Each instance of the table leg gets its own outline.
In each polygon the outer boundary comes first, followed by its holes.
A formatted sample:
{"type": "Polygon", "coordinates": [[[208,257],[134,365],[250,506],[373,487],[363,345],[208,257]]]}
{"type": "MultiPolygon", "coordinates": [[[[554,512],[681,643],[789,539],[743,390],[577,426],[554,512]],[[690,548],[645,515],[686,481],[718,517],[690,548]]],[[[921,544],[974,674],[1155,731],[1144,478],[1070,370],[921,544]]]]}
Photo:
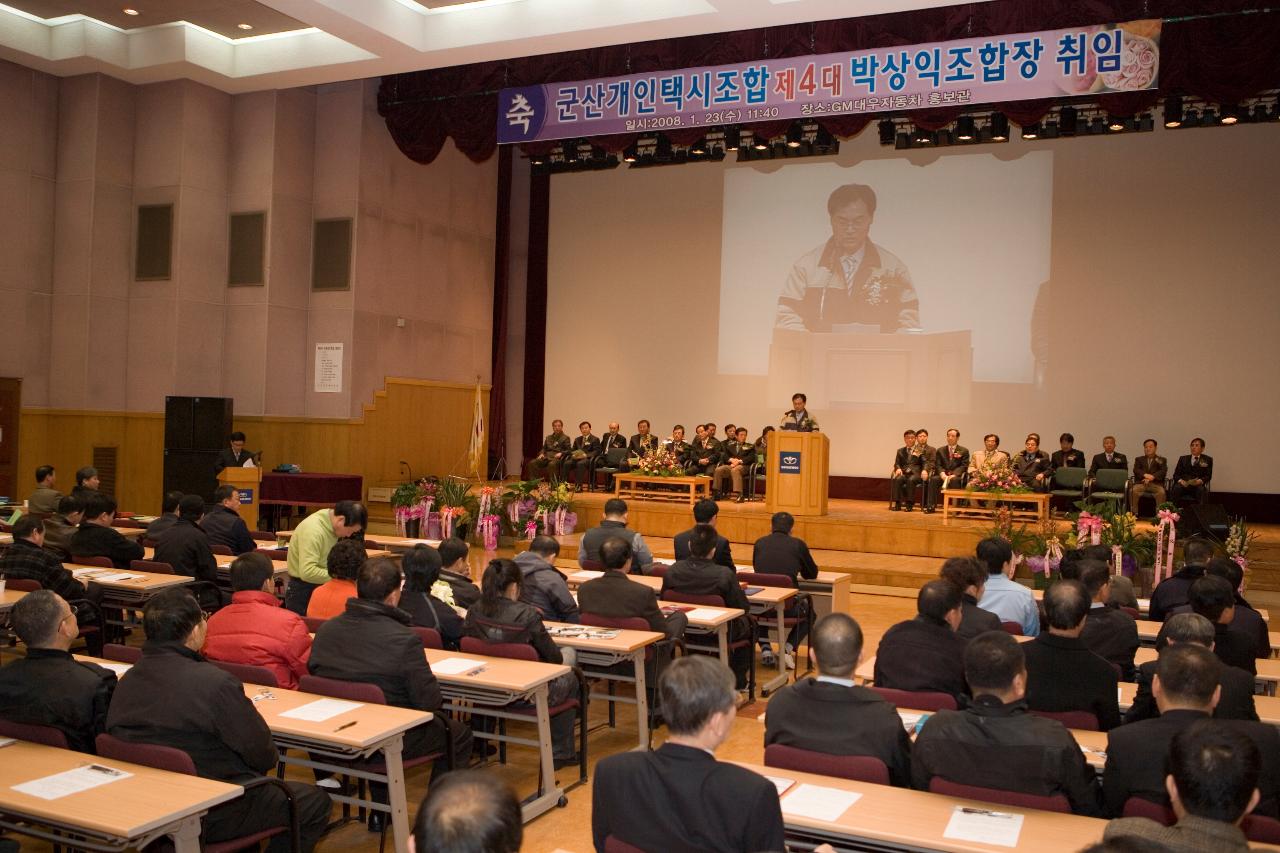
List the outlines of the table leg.
{"type": "Polygon", "coordinates": [[[648,750],[650,745],[650,737],[645,666],[645,648],[641,648],[632,654],[635,681],[636,707],[638,716],[639,750],[648,750]]]}
{"type": "Polygon", "coordinates": [[[720,624],[716,629],[719,651],[719,656],[723,664],[731,667],[730,655],[728,645],[728,622],[720,624]]]}
{"type": "Polygon", "coordinates": [[[787,683],[788,671],[785,660],[785,627],[784,622],[785,602],[780,599],[775,605],[776,630],[769,632],[775,635],[777,646],[776,663],[779,674],[761,687],[762,695],[766,696],[787,683]]]}
{"type": "Polygon", "coordinates": [[[173,842],[175,853],[201,853],[200,840],[201,824],[200,815],[194,815],[184,818],[170,835],[173,842]]]}
{"type": "Polygon", "coordinates": [[[394,848],[397,853],[408,853],[409,824],[402,755],[403,735],[397,735],[383,746],[383,751],[387,774],[387,783],[391,813],[391,821],[394,838],[394,848]]]}
{"type": "Polygon", "coordinates": [[[523,821],[527,822],[553,808],[563,796],[563,791],[556,785],[548,703],[549,686],[545,683],[538,688],[534,698],[536,710],[540,761],[540,781],[538,795],[531,801],[524,804],[522,808],[523,821]]]}

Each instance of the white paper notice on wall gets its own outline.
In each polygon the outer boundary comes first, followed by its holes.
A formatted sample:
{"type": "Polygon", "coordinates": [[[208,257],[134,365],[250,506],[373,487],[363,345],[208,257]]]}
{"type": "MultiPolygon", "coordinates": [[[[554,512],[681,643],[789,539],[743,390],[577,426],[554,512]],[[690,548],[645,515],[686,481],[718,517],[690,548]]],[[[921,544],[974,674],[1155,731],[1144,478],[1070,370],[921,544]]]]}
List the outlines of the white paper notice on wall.
{"type": "Polygon", "coordinates": [[[338,343],[317,343],[315,353],[314,391],[318,393],[342,393],[343,355],[344,343],[338,343]]]}

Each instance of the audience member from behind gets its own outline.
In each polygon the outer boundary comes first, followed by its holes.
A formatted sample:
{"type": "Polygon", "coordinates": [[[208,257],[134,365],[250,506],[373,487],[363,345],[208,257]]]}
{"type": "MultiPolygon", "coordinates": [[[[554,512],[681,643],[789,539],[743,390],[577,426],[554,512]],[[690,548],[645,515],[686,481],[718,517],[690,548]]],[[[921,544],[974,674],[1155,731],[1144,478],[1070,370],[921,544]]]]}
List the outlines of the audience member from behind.
{"type": "Polygon", "coordinates": [[[957,635],[963,639],[968,640],[989,630],[1000,630],[1002,626],[999,616],[978,606],[977,602],[983,595],[988,575],[984,567],[973,558],[953,557],[944,562],[939,573],[941,579],[950,583],[961,591],[962,603],[962,615],[960,624],[956,631],[957,635]]]}
{"type": "Polygon", "coordinates": [[[1079,579],[1091,600],[1088,616],[1080,637],[1086,647],[1118,668],[1122,680],[1133,680],[1135,654],[1139,644],[1136,622],[1133,617],[1118,607],[1110,604],[1112,575],[1108,564],[1095,560],[1088,559],[1075,562],[1079,579]]]}
{"type": "Polygon", "coordinates": [[[852,617],[842,613],[832,613],[822,618],[815,627],[811,641],[819,672],[817,678],[800,680],[781,689],[769,700],[764,745],[779,744],[832,755],[870,756],[884,762],[892,785],[910,787],[910,739],[894,706],[873,690],[854,685],[853,674],[862,659],[863,636],[860,626],[852,617]]]}
{"type": "MultiPolygon", "coordinates": [[[[1161,653],[1152,685],[1152,692],[1161,713],[1158,717],[1126,725],[1109,733],[1106,766],[1103,779],[1107,810],[1111,816],[1121,816],[1127,799],[1137,797],[1160,804],[1169,804],[1165,782],[1165,760],[1175,736],[1199,721],[1208,720],[1221,695],[1218,680],[1220,665],[1209,651],[1193,642],[1167,646],[1161,653]]],[[[1258,812],[1274,818],[1277,814],[1277,795],[1280,790],[1280,736],[1274,727],[1260,722],[1217,721],[1216,725],[1239,732],[1253,741],[1264,757],[1258,784],[1262,794],[1258,812]]]]}
{"type": "Polygon", "coordinates": [[[162,534],[155,548],[153,560],[171,565],[176,573],[211,583],[217,583],[217,564],[211,549],[208,538],[199,524],[204,515],[204,499],[194,494],[184,496],[180,502],[178,520],[171,528],[162,534]]]}
{"type": "MultiPolygon", "coordinates": [[[[695,503],[692,512],[695,524],[706,524],[715,527],[719,509],[715,501],[704,498],[695,503]]],[[[731,554],[731,545],[728,539],[721,535],[717,536],[713,562],[736,571],[736,567],[731,554]]],[[[674,552],[675,560],[687,559],[690,555],[689,545],[694,529],[692,527],[677,534],[674,538],[674,552]]]]}
{"type": "Polygon", "coordinates": [[[62,597],[48,589],[28,593],[13,606],[10,615],[11,627],[26,647],[26,655],[0,668],[0,718],[14,722],[55,727],[64,733],[71,750],[94,753],[94,738],[105,730],[107,711],[118,680],[113,672],[95,664],[75,660],[69,650],[79,631],[75,612],[62,597]]]}
{"type": "Polygon", "coordinates": [[[432,783],[417,813],[409,846],[412,853],[519,853],[523,836],[523,821],[520,803],[509,785],[491,772],[483,770],[459,770],[444,774],[432,783]]]}
{"type": "Polygon", "coordinates": [[[1075,813],[1095,816],[1100,813],[1097,781],[1073,735],[1058,721],[1030,714],[1024,700],[1027,678],[1022,648],[1016,640],[1004,631],[990,631],[970,641],[965,651],[965,673],[974,697],[964,711],[939,711],[928,718],[917,737],[912,752],[913,785],[927,791],[934,776],[954,783],[1043,796],[1064,795],[1075,813]]]}
{"type": "Polygon", "coordinates": [[[1195,580],[1189,589],[1188,598],[1192,612],[1205,617],[1215,626],[1214,652],[1225,664],[1243,669],[1253,674],[1257,673],[1253,639],[1243,633],[1230,630],[1235,614],[1235,596],[1228,581],[1218,576],[1205,576],[1195,580]]]}
{"type": "Polygon", "coordinates": [[[153,543],[159,540],[159,537],[177,523],[179,505],[184,495],[181,491],[170,491],[163,496],[161,508],[161,515],[156,518],[148,525],[144,538],[153,543]]]}
{"type": "Polygon", "coordinates": [[[650,587],[632,580],[627,576],[632,556],[631,547],[626,538],[614,536],[606,539],[599,549],[605,570],[602,577],[590,580],[581,585],[578,591],[578,601],[582,612],[610,618],[641,618],[647,620],[650,630],[663,633],[669,638],[682,639],[687,628],[688,620],[684,612],[677,611],[664,616],[658,604],[657,592],[650,587]]]}
{"type": "Polygon", "coordinates": [[[296,689],[301,676],[307,674],[307,663],[312,643],[307,626],[301,617],[283,608],[274,593],[274,569],[272,561],[265,554],[256,551],[239,556],[230,566],[230,579],[233,592],[231,603],[209,617],[203,654],[211,659],[266,668],[272,672],[279,686],[288,689],[296,689]]]}
{"type": "Polygon", "coordinates": [[[62,494],[56,490],[56,471],[53,465],[41,465],[35,471],[36,488],[27,500],[28,512],[44,515],[48,515],[57,511],[57,506],[62,494]]]}
{"type": "Polygon", "coordinates": [[[1110,663],[1090,650],[1081,638],[1089,614],[1090,600],[1085,588],[1078,580],[1059,580],[1044,592],[1044,606],[1049,630],[1023,646],[1027,676],[1026,700],[1030,710],[1051,712],[1081,711],[1093,714],[1100,730],[1106,731],[1120,725],[1117,689],[1118,676],[1110,663]]]}
{"type": "MultiPolygon", "coordinates": [[[[451,754],[460,763],[471,751],[471,734],[468,726],[441,713],[443,699],[440,687],[428,664],[420,638],[409,628],[409,615],[398,607],[403,576],[399,567],[390,559],[378,558],[367,561],[360,569],[357,584],[358,596],[347,600],[344,612],[326,621],[316,633],[307,667],[312,674],[320,677],[373,684],[381,690],[388,705],[433,712],[433,720],[408,730],[404,735],[403,754],[406,759],[437,753],[451,754]]],[[[371,797],[378,803],[388,803],[385,783],[371,782],[371,797]]],[[[381,831],[385,824],[385,814],[371,811],[368,823],[370,831],[381,831]]],[[[446,757],[437,761],[432,772],[437,775],[456,762],[446,757]]]]}
{"type": "Polygon", "coordinates": [[[84,504],[78,497],[67,496],[58,501],[58,512],[45,520],[44,534],[45,536],[44,547],[63,560],[71,559],[70,543],[83,518],[84,504]]]}
{"type": "Polygon", "coordinates": [[[366,551],[362,542],[351,539],[342,539],[335,543],[326,558],[326,568],[330,579],[314,590],[309,599],[306,614],[310,618],[329,619],[345,611],[348,600],[357,597],[357,578],[361,568],[366,563],[366,551]]]}
{"type": "Polygon", "coordinates": [[[660,678],[659,691],[670,736],[657,750],[625,752],[604,758],[597,764],[592,797],[592,835],[596,851],[604,851],[609,838],[645,850],[660,850],[666,853],[702,853],[706,851],[780,851],[785,848],[783,824],[778,796],[772,782],[744,768],[714,759],[714,751],[730,735],[737,710],[733,675],[721,662],[707,656],[693,655],[677,659],[660,678]]]}
{"type": "Polygon", "coordinates": [[[453,607],[433,594],[433,588],[439,579],[441,570],[441,557],[436,549],[424,544],[418,544],[402,554],[401,566],[405,576],[405,583],[398,607],[411,615],[411,625],[435,629],[440,634],[443,645],[450,649],[457,649],[462,635],[463,619],[453,607]]]}
{"type": "Polygon", "coordinates": [[[532,540],[528,550],[515,555],[514,561],[520,568],[523,575],[522,590],[522,601],[533,606],[547,619],[551,621],[576,623],[580,621],[579,608],[568,588],[566,577],[554,567],[554,561],[560,550],[559,542],[551,536],[539,535],[532,540]]]}
{"type": "Polygon", "coordinates": [[[36,581],[45,589],[56,593],[68,602],[83,599],[88,596],[85,586],[66,569],[58,556],[44,548],[46,523],[33,516],[23,516],[13,525],[12,542],[0,557],[0,577],[12,580],[20,579],[36,581]]]}
{"type": "Polygon", "coordinates": [[[1163,622],[1176,608],[1189,603],[1189,591],[1192,583],[1205,574],[1205,568],[1214,555],[1213,544],[1203,539],[1189,539],[1183,546],[1184,565],[1178,571],[1158,584],[1151,595],[1149,609],[1149,618],[1153,621],[1163,622]]]}
{"type": "Polygon", "coordinates": [[[804,540],[791,534],[796,520],[789,512],[777,512],[771,516],[771,533],[756,540],[753,547],[753,570],[757,572],[787,575],[798,583],[799,579],[813,580],[817,578],[818,568],[804,540]]]}
{"type": "Polygon", "coordinates": [[[1168,827],[1147,818],[1123,818],[1109,822],[1103,840],[1135,838],[1158,843],[1174,853],[1229,853],[1251,849],[1239,824],[1257,805],[1261,758],[1257,748],[1247,737],[1215,723],[1200,721],[1179,733],[1170,745],[1164,786],[1178,822],[1168,827]]]}
{"type": "Polygon", "coordinates": [[[437,549],[441,558],[442,566],[440,577],[449,587],[449,591],[437,590],[436,595],[446,602],[465,610],[474,605],[480,598],[480,589],[471,579],[471,571],[468,561],[469,547],[466,542],[455,537],[442,540],[437,549]]]}
{"type": "MultiPolygon", "coordinates": [[[[145,606],[143,625],[146,637],[141,659],[118,684],[107,717],[107,733],[126,741],[172,747],[189,754],[200,777],[241,785],[275,771],[279,755],[267,724],[246,695],[240,681],[208,661],[197,652],[204,644],[207,624],[196,600],[183,587],[170,587],[154,595],[145,606]]],[[[201,842],[207,845],[288,824],[289,808],[284,792],[275,784],[246,788],[241,796],[210,809],[202,820],[201,842]]],[[[314,786],[292,781],[284,783],[291,789],[297,807],[302,851],[310,851],[326,829],[331,806],[329,796],[314,786]]],[[[292,848],[288,832],[270,838],[267,853],[286,853],[292,848]]]]}
{"type": "Polygon", "coordinates": [[[72,490],[71,494],[86,502],[92,495],[97,494],[100,486],[100,479],[97,469],[87,465],[77,470],[75,475],[76,483],[72,490]]]}
{"type": "Polygon", "coordinates": [[[133,560],[143,560],[145,552],[141,544],[127,538],[112,528],[117,508],[116,502],[111,498],[94,490],[85,501],[85,508],[81,522],[70,540],[69,547],[72,557],[106,557],[111,560],[115,568],[127,569],[133,560]]]}
{"type": "Polygon", "coordinates": [[[1243,569],[1236,561],[1225,557],[1215,557],[1207,564],[1206,575],[1220,577],[1226,580],[1234,592],[1235,609],[1230,628],[1233,632],[1242,633],[1251,638],[1255,648],[1255,657],[1265,659],[1271,657],[1271,651],[1268,625],[1259,612],[1243,597],[1242,590],[1244,579],[1243,569]]]}
{"type": "Polygon", "coordinates": [[[1035,637],[1040,633],[1039,612],[1034,597],[1030,589],[1012,579],[1015,568],[1012,548],[1006,540],[998,538],[988,538],[979,542],[976,551],[977,560],[987,569],[988,576],[983,595],[978,603],[980,607],[996,614],[1002,622],[1010,622],[1018,624],[1023,635],[1035,637]]]}
{"type": "MultiPolygon", "coordinates": [[[[1109,545],[1088,545],[1080,549],[1065,552],[1059,574],[1066,579],[1080,579],[1079,570],[1072,564],[1086,559],[1099,561],[1110,567],[1113,561],[1113,556],[1109,545]]],[[[1107,603],[1116,607],[1126,607],[1137,610],[1139,606],[1133,581],[1122,574],[1112,574],[1110,580],[1111,594],[1107,603]]]]}
{"type": "Polygon", "coordinates": [[[218,487],[214,493],[214,503],[201,522],[211,544],[225,546],[237,555],[256,550],[257,544],[250,534],[246,523],[240,516],[238,510],[240,504],[239,491],[233,486],[225,484],[218,487]]]}
{"type": "Polygon", "coordinates": [[[367,524],[367,510],[360,502],[345,500],[337,503],[332,510],[322,509],[305,518],[295,529],[289,544],[287,559],[290,581],[286,590],[285,607],[300,615],[307,615],[310,596],[317,588],[331,579],[326,565],[329,552],[339,540],[348,538],[364,530],[367,524]]]}
{"type": "MultiPolygon", "coordinates": [[[[1216,719],[1258,720],[1254,698],[1254,677],[1246,671],[1219,662],[1220,666],[1218,681],[1221,691],[1220,698],[1212,713],[1216,719]]],[[[1214,626],[1206,618],[1193,613],[1187,612],[1173,615],[1162,626],[1157,636],[1155,649],[1159,654],[1168,646],[1184,643],[1192,643],[1211,651],[1214,643],[1214,626]]],[[[1143,662],[1137,669],[1137,690],[1130,708],[1123,717],[1126,724],[1156,717],[1160,713],[1151,690],[1158,660],[1143,662]]]]}
{"type": "Polygon", "coordinates": [[[957,698],[967,693],[964,671],[964,641],[955,633],[962,619],[962,600],[960,591],[951,583],[941,580],[931,580],[922,585],[917,597],[917,617],[892,626],[883,636],[877,651],[874,670],[874,681],[877,686],[901,690],[947,693],[957,698]]]}
{"type": "Polygon", "coordinates": [[[628,510],[626,502],[619,498],[610,498],[604,503],[603,518],[600,525],[585,532],[580,543],[578,559],[580,567],[586,568],[588,563],[596,563],[600,561],[599,547],[609,536],[621,536],[628,539],[632,548],[632,572],[639,574],[652,574],[653,566],[653,556],[640,533],[627,529],[628,510]]]}

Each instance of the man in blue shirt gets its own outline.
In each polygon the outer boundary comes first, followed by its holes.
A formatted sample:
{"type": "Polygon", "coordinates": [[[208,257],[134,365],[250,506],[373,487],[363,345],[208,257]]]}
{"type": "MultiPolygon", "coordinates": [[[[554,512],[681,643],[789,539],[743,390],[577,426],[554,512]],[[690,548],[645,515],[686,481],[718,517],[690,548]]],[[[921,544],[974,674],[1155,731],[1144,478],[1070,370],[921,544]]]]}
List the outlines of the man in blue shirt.
{"type": "Polygon", "coordinates": [[[983,596],[978,603],[980,607],[994,613],[1004,622],[1014,622],[1020,625],[1022,634],[1028,636],[1038,636],[1040,629],[1038,608],[1031,590],[1027,587],[1012,580],[1014,569],[1012,548],[1007,541],[993,537],[980,541],[975,552],[978,560],[988,570],[988,578],[983,596]]]}

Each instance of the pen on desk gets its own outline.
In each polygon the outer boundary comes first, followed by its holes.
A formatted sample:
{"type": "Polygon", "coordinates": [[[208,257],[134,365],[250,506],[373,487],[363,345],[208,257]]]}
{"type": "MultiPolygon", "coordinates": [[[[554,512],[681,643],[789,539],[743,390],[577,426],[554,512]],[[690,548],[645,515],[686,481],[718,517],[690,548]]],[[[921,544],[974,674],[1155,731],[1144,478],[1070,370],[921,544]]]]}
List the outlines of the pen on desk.
{"type": "Polygon", "coordinates": [[[335,733],[356,725],[357,721],[354,720],[341,725],[334,729],[335,733]]]}
{"type": "Polygon", "coordinates": [[[467,673],[467,676],[473,677],[482,673],[487,669],[487,666],[482,666],[467,673]]]}

